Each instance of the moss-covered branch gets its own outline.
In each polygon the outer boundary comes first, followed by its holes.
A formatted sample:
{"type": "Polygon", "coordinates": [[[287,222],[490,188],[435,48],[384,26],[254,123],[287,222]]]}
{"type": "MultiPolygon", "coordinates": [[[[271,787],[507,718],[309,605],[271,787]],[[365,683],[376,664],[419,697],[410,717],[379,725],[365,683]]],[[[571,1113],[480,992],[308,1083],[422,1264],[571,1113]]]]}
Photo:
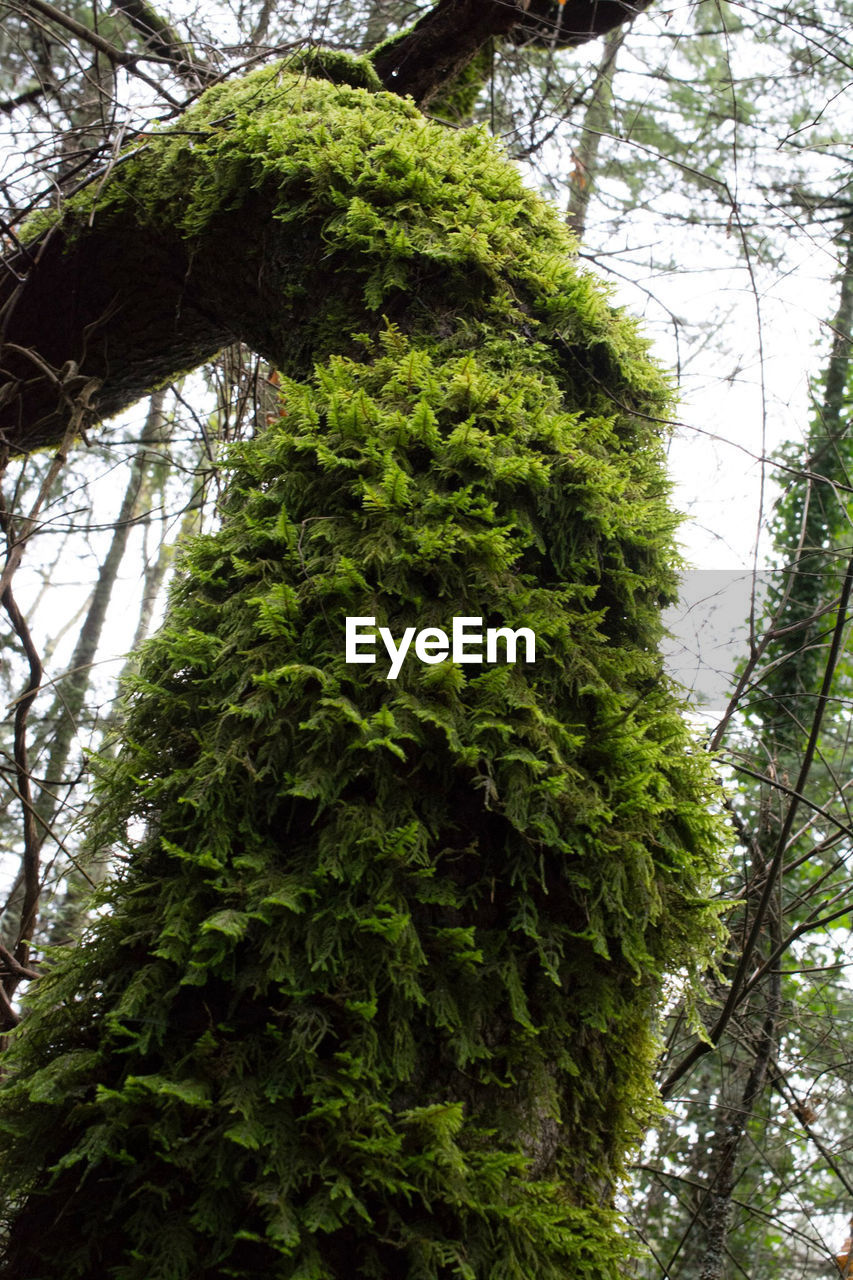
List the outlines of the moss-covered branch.
{"type": "MultiPolygon", "coordinates": [[[[150,138],[120,160],[108,176],[67,203],[60,221],[45,217],[43,235],[15,258],[0,284],[5,314],[0,429],[11,448],[28,450],[60,439],[76,394],[87,387],[91,417],[112,415],[158,385],[194,367],[231,340],[243,340],[282,371],[299,376],[355,329],[376,332],[388,317],[408,327],[436,322],[420,295],[441,298],[440,307],[466,315],[493,296],[524,317],[530,290],[523,278],[528,198],[509,168],[480,182],[482,155],[491,154],[479,132],[453,137],[424,119],[411,103],[382,92],[369,63],[327,58],[322,65],[325,75],[357,81],[368,89],[306,80],[277,65],[208,92],[174,129],[150,138]],[[508,246],[497,259],[485,253],[484,212],[508,246]],[[377,199],[392,206],[400,193],[405,203],[395,223],[386,225],[370,210],[377,199]],[[381,164],[393,150],[395,170],[380,190],[381,164]],[[464,183],[465,207],[458,209],[460,183],[464,183]],[[496,284],[496,274],[506,269],[506,283],[496,284]]],[[[592,351],[571,341],[569,360],[608,368],[609,325],[602,310],[592,351]]]]}
{"type": "MultiPolygon", "coordinates": [[[[74,400],[85,390],[91,418],[109,417],[165,381],[208,358],[229,341],[243,340],[275,364],[286,364],[288,341],[301,314],[288,311],[289,299],[300,293],[325,309],[324,273],[311,230],[295,242],[276,215],[283,205],[275,170],[260,166],[233,175],[234,188],[187,237],[182,207],[183,190],[172,190],[173,210],[165,193],[156,210],[135,207],[134,186],[143,172],[156,178],[164,146],[153,141],[92,181],[99,198],[81,197],[76,218],[67,214],[42,239],[7,257],[0,275],[0,310],[3,342],[0,348],[0,436],[12,450],[27,450],[60,440],[74,400]]],[[[569,6],[553,30],[559,10],[517,7],[488,0],[443,0],[408,32],[384,45],[355,71],[356,82],[427,102],[464,70],[495,36],[580,44],[631,18],[640,9],[617,0],[569,6]]],[[[198,130],[198,159],[185,149],[182,178],[191,193],[220,140],[235,139],[247,112],[266,116],[277,99],[271,91],[277,70],[266,71],[267,89],[253,86],[254,100],[244,99],[243,114],[231,117],[227,105],[217,120],[194,108],[175,131],[189,138],[198,130]]],[[[159,41],[166,31],[151,24],[144,6],[130,9],[159,41]]],[[[293,106],[282,98],[281,112],[290,115],[293,106]]]]}

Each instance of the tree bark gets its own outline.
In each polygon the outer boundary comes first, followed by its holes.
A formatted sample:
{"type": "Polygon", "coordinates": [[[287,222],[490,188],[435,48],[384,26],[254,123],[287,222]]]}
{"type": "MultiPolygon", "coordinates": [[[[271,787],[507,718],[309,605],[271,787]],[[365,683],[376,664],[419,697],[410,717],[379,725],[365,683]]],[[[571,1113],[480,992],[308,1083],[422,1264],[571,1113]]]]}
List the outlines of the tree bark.
{"type": "Polygon", "coordinates": [[[429,104],[430,100],[465,68],[480,49],[493,37],[505,37],[514,43],[557,48],[574,48],[600,37],[630,21],[649,6],[651,0],[628,3],[623,0],[575,0],[561,8],[551,0],[443,0],[408,31],[378,49],[371,60],[386,87],[401,94],[411,94],[421,107],[429,104]]]}
{"type": "Polygon", "coordinates": [[[575,48],[605,35],[617,27],[630,23],[651,5],[652,0],[572,0],[559,11],[551,0],[531,0],[524,16],[510,33],[511,40],[518,44],[531,43],[548,48],[575,48]]]}
{"type": "Polygon", "coordinates": [[[443,0],[408,31],[379,49],[372,56],[372,61],[384,85],[394,92],[411,95],[419,105],[425,106],[447,84],[459,75],[483,46],[495,36],[507,36],[522,19],[527,6],[526,0],[512,0],[508,3],[496,3],[490,0],[443,0]]]}
{"type": "MultiPolygon", "coordinates": [[[[5,339],[0,360],[0,431],[7,449],[26,451],[58,442],[71,404],[88,391],[88,421],[113,415],[138,400],[151,389],[204,362],[231,340],[244,340],[273,362],[288,364],[285,326],[270,319],[279,312],[286,281],[301,265],[283,236],[275,236],[270,201],[262,190],[235,211],[212,223],[202,245],[191,247],[176,228],[139,226],[131,212],[105,226],[97,218],[91,225],[71,231],[60,225],[10,262],[0,288],[5,339]]],[[[295,328],[297,316],[289,315],[285,321],[295,328]]],[[[113,180],[121,182],[121,165],[113,180]]]]}

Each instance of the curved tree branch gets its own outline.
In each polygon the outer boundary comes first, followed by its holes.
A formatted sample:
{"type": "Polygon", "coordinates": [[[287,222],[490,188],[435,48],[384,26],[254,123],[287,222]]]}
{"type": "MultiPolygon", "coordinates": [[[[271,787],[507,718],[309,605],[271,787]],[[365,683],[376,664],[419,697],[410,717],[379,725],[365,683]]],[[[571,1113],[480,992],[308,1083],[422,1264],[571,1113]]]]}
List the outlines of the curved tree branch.
{"type": "Polygon", "coordinates": [[[629,23],[651,6],[652,0],[569,0],[561,10],[550,0],[531,0],[525,15],[510,34],[512,42],[518,44],[531,43],[549,48],[574,48],[601,37],[618,27],[629,23]]]}
{"type": "Polygon", "coordinates": [[[370,57],[383,85],[393,92],[410,95],[423,107],[447,84],[459,75],[484,45],[495,36],[505,36],[522,20],[527,0],[441,0],[439,4],[423,16],[412,28],[382,45],[370,57]]]}
{"type": "MultiPolygon", "coordinates": [[[[91,398],[91,419],[113,415],[160,384],[213,356],[224,344],[241,339],[278,367],[292,366],[294,344],[304,352],[317,345],[294,334],[325,314],[341,285],[326,269],[321,236],[294,236],[276,221],[281,183],[271,167],[211,216],[201,241],[188,236],[178,217],[143,218],[125,179],[130,168],[138,170],[139,149],[100,176],[99,198],[78,198],[75,209],[40,238],[6,258],[0,278],[0,435],[5,450],[28,450],[60,441],[74,397],[96,379],[101,387],[91,398]],[[107,218],[97,206],[112,205],[107,218]]],[[[569,46],[583,43],[632,18],[650,0],[575,0],[562,11],[544,0],[441,0],[409,31],[378,48],[371,57],[380,84],[423,105],[458,74],[494,36],[569,46]]],[[[173,33],[147,6],[126,0],[118,5],[151,40],[154,55],[184,59],[173,33]]],[[[26,0],[29,5],[54,20],[69,23],[47,0],[26,0]]],[[[132,64],[132,56],[102,41],[105,53],[117,64],[132,64]]],[[[91,43],[100,38],[75,24],[74,31],[91,43]]],[[[201,175],[190,163],[187,191],[201,175]]],[[[204,122],[203,133],[224,122],[204,122]]]]}
{"type": "Polygon", "coordinates": [[[652,0],[571,0],[562,8],[553,0],[442,0],[412,27],[379,47],[370,57],[385,87],[400,94],[409,94],[423,107],[464,69],[481,48],[494,36],[503,37],[517,44],[531,44],[554,48],[573,48],[589,42],[630,21],[649,6],[652,0]]]}
{"type": "MultiPolygon", "coordinates": [[[[370,173],[377,156],[403,128],[425,163],[442,128],[426,122],[412,104],[390,98],[383,133],[364,126],[370,95],[344,84],[338,93],[339,119],[301,94],[304,81],[276,63],[234,84],[214,87],[172,128],[137,147],[66,204],[63,218],[8,259],[0,284],[0,433],[6,451],[26,451],[62,440],[72,406],[87,413],[78,426],[110,416],[207,359],[232,341],[242,341],[284,373],[303,378],[316,360],[339,345],[340,331],[363,332],[366,296],[378,330],[387,319],[394,323],[407,307],[408,271],[419,292],[427,280],[443,279],[448,306],[469,308],[488,286],[475,264],[462,272],[439,244],[431,217],[412,204],[405,239],[415,233],[424,250],[401,245],[389,259],[383,242],[359,224],[359,202],[324,184],[324,147],[347,148],[355,172],[370,173]],[[349,219],[352,251],[331,251],[327,229],[349,219]],[[324,144],[306,149],[317,134],[324,144]]],[[[361,86],[372,73],[356,60],[350,72],[361,86]]]]}

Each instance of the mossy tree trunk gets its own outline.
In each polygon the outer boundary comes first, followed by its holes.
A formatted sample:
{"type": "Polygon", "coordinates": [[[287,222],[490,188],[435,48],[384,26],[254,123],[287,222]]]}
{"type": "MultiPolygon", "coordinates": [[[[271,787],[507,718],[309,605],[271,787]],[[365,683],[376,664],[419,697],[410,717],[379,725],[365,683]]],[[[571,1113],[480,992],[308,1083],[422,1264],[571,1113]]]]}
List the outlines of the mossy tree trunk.
{"type": "MultiPolygon", "coordinates": [[[[66,308],[68,323],[104,321],[101,345],[79,377],[101,379],[100,405],[116,405],[220,344],[223,300],[240,299],[242,334],[283,368],[281,422],[231,454],[223,528],[188,549],[163,631],[147,647],[129,701],[122,754],[106,765],[94,847],[114,847],[127,863],[89,937],[41,980],[9,1058],[0,1109],[8,1234],[0,1275],[66,1279],[433,1277],[437,1280],[597,1280],[622,1274],[623,1242],[609,1202],[626,1153],[649,1113],[657,999],[664,974],[704,951],[711,926],[704,898],[719,833],[708,811],[708,775],[661,669],[659,612],[676,580],[661,440],[668,390],[632,327],[575,268],[565,230],[480,131],[446,131],[377,86],[363,62],[326,71],[367,89],[270,68],[207,93],[179,124],[121,161],[97,193],[79,196],[43,247],[58,269],[132,246],[157,286],[109,295],[85,273],[66,308]],[[464,617],[536,632],[535,663],[406,662],[393,682],[384,666],[345,663],[344,617],[371,616],[394,635],[464,617]]],[[[33,392],[34,434],[48,440],[76,373],[52,397],[33,392]]]]}

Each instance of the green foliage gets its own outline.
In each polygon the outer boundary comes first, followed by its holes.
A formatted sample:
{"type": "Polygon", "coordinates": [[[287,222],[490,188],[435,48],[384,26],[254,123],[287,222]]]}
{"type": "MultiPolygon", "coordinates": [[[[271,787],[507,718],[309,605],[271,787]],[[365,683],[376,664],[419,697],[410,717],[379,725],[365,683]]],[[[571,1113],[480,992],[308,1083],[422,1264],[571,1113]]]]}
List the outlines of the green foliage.
{"type": "Polygon", "coordinates": [[[179,127],[126,162],[97,202],[96,217],[179,218],[188,237],[200,237],[217,212],[275,175],[279,207],[310,265],[318,236],[325,271],[338,274],[340,306],[305,323],[318,363],[283,381],[282,421],[231,454],[222,529],[188,547],[164,629],[147,647],[129,699],[122,756],[105,769],[95,844],[127,846],[127,867],[87,940],[42,981],[11,1055],[0,1120],[8,1141],[2,1180],[11,1227],[3,1275],[134,1280],[271,1276],[289,1280],[403,1276],[437,1280],[617,1280],[625,1260],[610,1195],[651,1108],[656,1004],[663,973],[703,957],[714,925],[704,898],[719,843],[704,758],[691,741],[657,655],[660,605],[673,595],[675,566],[659,429],[667,392],[635,333],[567,259],[567,236],[481,133],[443,133],[394,97],[264,72],[210,92],[179,127]],[[535,665],[425,666],[410,659],[391,683],[384,667],[344,663],[344,618],[370,614],[394,633],[464,615],[537,632],[535,665]]]}

